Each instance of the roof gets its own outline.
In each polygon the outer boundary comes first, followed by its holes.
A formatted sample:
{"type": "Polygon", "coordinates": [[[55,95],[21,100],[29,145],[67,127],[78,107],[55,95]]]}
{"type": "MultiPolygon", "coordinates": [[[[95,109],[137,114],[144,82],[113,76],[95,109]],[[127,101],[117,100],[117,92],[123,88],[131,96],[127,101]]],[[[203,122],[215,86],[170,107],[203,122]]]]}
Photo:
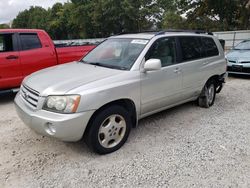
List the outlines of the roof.
{"type": "Polygon", "coordinates": [[[109,37],[111,38],[130,38],[145,39],[151,39],[156,35],[153,33],[138,33],[134,34],[125,34],[113,36],[109,37]]]}
{"type": "Polygon", "coordinates": [[[13,32],[44,32],[44,30],[36,29],[0,29],[0,32],[4,32],[8,33],[13,32]]]}
{"type": "Polygon", "coordinates": [[[109,37],[112,38],[128,38],[145,39],[149,39],[149,40],[156,36],[187,36],[185,35],[192,36],[208,36],[212,37],[214,35],[202,33],[197,33],[190,31],[182,31],[184,32],[176,31],[162,31],[160,32],[150,32],[140,33],[124,34],[113,36],[109,37]]]}

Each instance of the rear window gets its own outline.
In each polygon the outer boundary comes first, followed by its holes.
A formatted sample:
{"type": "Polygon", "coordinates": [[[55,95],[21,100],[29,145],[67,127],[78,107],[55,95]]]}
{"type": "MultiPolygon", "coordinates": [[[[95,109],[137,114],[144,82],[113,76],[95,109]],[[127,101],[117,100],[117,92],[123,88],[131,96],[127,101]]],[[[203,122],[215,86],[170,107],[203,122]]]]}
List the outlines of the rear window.
{"type": "Polygon", "coordinates": [[[180,45],[181,45],[182,55],[182,60],[184,61],[188,61],[197,59],[201,58],[201,49],[202,45],[200,41],[200,37],[192,37],[186,36],[184,37],[179,37],[180,45]]]}
{"type": "Polygon", "coordinates": [[[203,57],[210,57],[219,55],[219,52],[217,46],[212,38],[204,37],[201,38],[201,39],[203,46],[203,48],[202,53],[203,57]]]}
{"type": "Polygon", "coordinates": [[[12,36],[14,35],[10,34],[1,34],[0,37],[0,52],[8,52],[13,51],[13,41],[12,36]]]}
{"type": "Polygon", "coordinates": [[[30,33],[26,34],[26,33],[24,34],[20,34],[20,38],[22,49],[23,50],[28,50],[40,48],[42,47],[41,43],[37,35],[37,34],[30,33]]]}

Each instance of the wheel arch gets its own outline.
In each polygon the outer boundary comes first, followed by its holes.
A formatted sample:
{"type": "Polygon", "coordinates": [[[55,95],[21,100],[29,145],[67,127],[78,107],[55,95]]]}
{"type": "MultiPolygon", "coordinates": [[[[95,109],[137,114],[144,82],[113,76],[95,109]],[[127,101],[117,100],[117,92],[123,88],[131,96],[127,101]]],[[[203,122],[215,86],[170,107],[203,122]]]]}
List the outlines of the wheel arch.
{"type": "Polygon", "coordinates": [[[225,73],[221,75],[214,75],[209,78],[206,83],[206,84],[210,81],[214,81],[215,86],[216,90],[216,93],[220,93],[223,87],[223,85],[225,82],[226,73],[225,73]]]}
{"type": "Polygon", "coordinates": [[[217,90],[218,87],[221,86],[221,81],[220,80],[221,76],[219,75],[214,75],[212,76],[206,81],[205,86],[208,82],[212,82],[210,81],[214,82],[216,90],[217,90]]]}
{"type": "Polygon", "coordinates": [[[126,98],[122,98],[124,99],[118,99],[107,103],[103,105],[98,109],[94,112],[89,121],[86,128],[83,136],[87,133],[90,127],[93,120],[98,113],[106,108],[107,108],[113,105],[118,105],[123,107],[129,112],[131,119],[133,127],[136,127],[137,123],[137,113],[136,106],[133,100],[126,98]]]}
{"type": "Polygon", "coordinates": [[[214,81],[216,85],[217,84],[219,83],[219,80],[220,76],[218,75],[214,75],[212,76],[207,80],[206,84],[211,81],[214,81]]]}

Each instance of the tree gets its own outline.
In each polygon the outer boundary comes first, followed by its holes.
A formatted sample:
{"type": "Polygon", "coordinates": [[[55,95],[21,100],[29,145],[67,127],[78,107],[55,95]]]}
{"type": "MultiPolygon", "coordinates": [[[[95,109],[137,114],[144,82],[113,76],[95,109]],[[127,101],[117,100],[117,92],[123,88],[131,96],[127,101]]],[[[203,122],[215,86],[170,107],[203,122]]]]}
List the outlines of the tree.
{"type": "Polygon", "coordinates": [[[17,16],[13,21],[12,27],[15,28],[26,28],[30,27],[28,25],[27,19],[28,21],[30,16],[29,10],[25,10],[21,12],[17,15],[17,16]]]}
{"type": "Polygon", "coordinates": [[[51,9],[48,9],[48,21],[47,30],[53,39],[57,40],[62,39],[67,37],[67,31],[65,27],[65,23],[62,22],[63,10],[64,9],[62,4],[60,3],[55,3],[51,9]]]}
{"type": "Polygon", "coordinates": [[[73,14],[73,19],[75,20],[75,24],[79,27],[81,31],[80,35],[82,38],[97,37],[96,34],[97,33],[94,29],[94,27],[92,23],[91,12],[92,14],[94,6],[94,1],[90,0],[71,0],[73,4],[74,10],[72,14],[73,14]]]}
{"type": "Polygon", "coordinates": [[[13,24],[12,27],[15,28],[32,28],[43,29],[47,29],[47,25],[48,21],[47,11],[41,7],[35,7],[31,6],[29,10],[24,10],[24,11],[19,13],[17,17],[13,20],[13,24]]]}
{"type": "Polygon", "coordinates": [[[18,14],[13,23],[13,28],[38,28],[47,30],[53,39],[97,37],[105,37],[123,32],[134,32],[154,29],[158,27],[162,20],[162,16],[166,10],[172,10],[174,6],[173,5],[174,0],[137,0],[139,1],[129,0],[70,0],[72,1],[64,4],[57,3],[51,8],[47,10],[40,7],[33,7],[18,14]]]}
{"type": "Polygon", "coordinates": [[[10,28],[8,24],[0,24],[0,29],[9,29],[10,28]]]}
{"type": "Polygon", "coordinates": [[[175,12],[171,11],[170,12],[166,12],[164,15],[164,17],[162,21],[162,26],[160,26],[166,29],[183,29],[187,28],[186,19],[181,16],[175,12]]]}
{"type": "Polygon", "coordinates": [[[38,28],[46,30],[50,34],[53,39],[95,38],[100,37],[106,37],[125,32],[135,32],[149,30],[170,29],[199,29],[213,31],[222,30],[249,29],[250,25],[250,5],[249,0],[167,0],[78,0],[73,0],[63,4],[57,3],[51,8],[46,10],[41,7],[31,7],[27,10],[20,12],[13,22],[13,28],[38,28]]]}
{"type": "Polygon", "coordinates": [[[117,34],[123,32],[136,32],[146,30],[150,30],[156,28],[161,21],[162,20],[162,16],[166,10],[171,10],[174,8],[173,4],[175,0],[153,0],[140,0],[136,1],[132,0],[119,0],[121,1],[113,0],[94,0],[90,1],[86,0],[72,0],[72,3],[76,5],[75,11],[80,24],[81,24],[85,32],[85,36],[90,37],[106,37],[112,34],[117,34]]]}
{"type": "Polygon", "coordinates": [[[196,28],[198,27],[202,27],[206,29],[215,30],[226,30],[245,29],[249,28],[250,20],[250,9],[247,5],[250,0],[219,0],[221,1],[215,0],[177,0],[178,9],[180,10],[179,13],[181,14],[186,13],[187,22],[191,26],[196,28]]]}

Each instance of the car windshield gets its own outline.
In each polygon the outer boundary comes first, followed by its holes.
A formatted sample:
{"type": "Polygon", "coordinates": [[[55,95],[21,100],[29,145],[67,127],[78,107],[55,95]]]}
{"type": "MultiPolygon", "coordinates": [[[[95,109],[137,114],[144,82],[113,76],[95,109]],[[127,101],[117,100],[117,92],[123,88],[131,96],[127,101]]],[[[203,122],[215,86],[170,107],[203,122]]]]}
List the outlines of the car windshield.
{"type": "Polygon", "coordinates": [[[235,48],[237,50],[250,50],[250,40],[245,40],[247,41],[244,41],[238,44],[235,48]]]}
{"type": "Polygon", "coordinates": [[[148,40],[144,39],[129,39],[113,38],[109,39],[108,39],[99,45],[89,53],[81,60],[82,62],[105,67],[124,70],[129,70],[135,62],[142,51],[148,42],[148,40]]]}

